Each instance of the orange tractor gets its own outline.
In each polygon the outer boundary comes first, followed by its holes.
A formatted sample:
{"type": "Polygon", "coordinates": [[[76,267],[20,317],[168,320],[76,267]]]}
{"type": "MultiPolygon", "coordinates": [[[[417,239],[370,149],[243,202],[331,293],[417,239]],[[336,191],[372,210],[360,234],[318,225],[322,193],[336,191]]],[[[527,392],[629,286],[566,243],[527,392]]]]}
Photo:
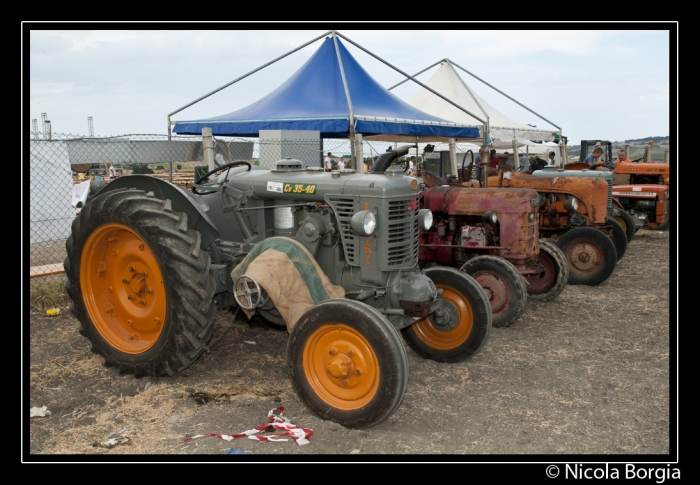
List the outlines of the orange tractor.
{"type": "MultiPolygon", "coordinates": [[[[614,205],[621,210],[617,213],[618,221],[625,229],[629,240],[639,228],[644,227],[660,230],[667,230],[670,222],[669,203],[670,165],[666,163],[649,162],[650,149],[654,142],[649,142],[641,159],[630,161],[621,161],[613,157],[612,142],[603,140],[582,140],[581,145],[581,157],[586,157],[592,153],[593,148],[600,146],[604,151],[600,158],[603,163],[599,170],[608,170],[612,172],[612,179],[613,187],[612,192],[614,205]],[[614,168],[610,162],[615,162],[614,168]]],[[[563,166],[567,170],[588,170],[589,166],[584,163],[573,163],[563,166]]]]}
{"type": "MultiPolygon", "coordinates": [[[[518,188],[531,188],[539,194],[538,213],[540,241],[554,235],[560,236],[555,243],[564,254],[569,268],[569,284],[597,285],[607,280],[614,271],[617,261],[624,255],[627,245],[627,237],[623,228],[617,221],[607,215],[612,205],[612,174],[599,172],[586,177],[579,171],[558,171],[554,167],[535,171],[533,175],[504,171],[505,161],[500,159],[498,175],[489,175],[486,181],[487,187],[518,188]]],[[[450,182],[469,187],[482,187],[482,182],[471,177],[475,168],[468,151],[463,158],[460,180],[450,182]]]]}

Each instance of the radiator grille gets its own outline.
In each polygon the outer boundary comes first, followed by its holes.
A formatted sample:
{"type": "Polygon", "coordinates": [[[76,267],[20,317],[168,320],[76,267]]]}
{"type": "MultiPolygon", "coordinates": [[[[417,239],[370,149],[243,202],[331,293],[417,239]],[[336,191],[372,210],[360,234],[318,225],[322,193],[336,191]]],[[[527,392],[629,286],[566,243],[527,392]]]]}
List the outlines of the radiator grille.
{"type": "Polygon", "coordinates": [[[350,225],[351,219],[354,212],[354,199],[350,198],[337,198],[329,197],[328,200],[333,206],[336,214],[338,218],[338,222],[345,252],[346,259],[349,264],[357,264],[357,249],[356,236],[352,231],[350,225]]]}
{"type": "Polygon", "coordinates": [[[418,257],[418,205],[415,198],[389,201],[387,212],[389,221],[388,229],[387,248],[387,265],[391,268],[414,265],[418,257]]]}

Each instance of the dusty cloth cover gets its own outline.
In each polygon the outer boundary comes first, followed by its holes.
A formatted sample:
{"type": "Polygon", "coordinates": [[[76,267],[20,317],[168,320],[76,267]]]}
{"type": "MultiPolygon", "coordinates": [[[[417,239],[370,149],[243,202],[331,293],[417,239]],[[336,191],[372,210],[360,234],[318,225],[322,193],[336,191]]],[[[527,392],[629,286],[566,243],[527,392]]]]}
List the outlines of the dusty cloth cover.
{"type": "MultiPolygon", "coordinates": [[[[345,298],[345,291],[343,287],[332,284],[320,267],[311,253],[300,243],[290,238],[282,237],[274,237],[257,244],[241,263],[233,269],[231,275],[234,282],[240,276],[245,274],[254,278],[274,302],[275,306],[287,324],[287,329],[291,330],[293,326],[307,309],[316,304],[331,298],[345,298]]],[[[250,320],[257,310],[243,310],[250,320]]]]}

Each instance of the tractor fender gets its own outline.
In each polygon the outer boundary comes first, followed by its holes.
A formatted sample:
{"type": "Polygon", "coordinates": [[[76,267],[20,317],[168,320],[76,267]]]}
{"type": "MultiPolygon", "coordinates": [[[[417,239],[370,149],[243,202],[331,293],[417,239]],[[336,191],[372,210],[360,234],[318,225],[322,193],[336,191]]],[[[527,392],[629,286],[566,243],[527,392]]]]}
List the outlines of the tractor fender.
{"type": "Polygon", "coordinates": [[[197,230],[201,237],[200,247],[203,249],[210,245],[218,236],[219,232],[214,223],[207,214],[209,207],[201,198],[194,194],[185,190],[178,186],[163,180],[145,175],[126,175],[119,177],[107,184],[96,193],[94,197],[98,197],[110,191],[118,189],[135,189],[153,193],[156,198],[163,200],[170,200],[172,210],[187,214],[187,224],[189,228],[197,230]]]}

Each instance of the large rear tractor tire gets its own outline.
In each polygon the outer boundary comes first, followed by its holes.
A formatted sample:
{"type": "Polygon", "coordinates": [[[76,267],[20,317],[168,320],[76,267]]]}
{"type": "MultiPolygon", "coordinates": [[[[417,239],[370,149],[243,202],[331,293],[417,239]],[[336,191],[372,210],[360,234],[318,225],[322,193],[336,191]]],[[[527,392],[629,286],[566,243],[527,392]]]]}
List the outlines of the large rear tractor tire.
{"type": "Polygon", "coordinates": [[[525,310],[527,299],[527,290],[524,278],[513,264],[504,258],[487,255],[473,257],[459,269],[475,279],[484,290],[491,306],[492,316],[492,326],[497,327],[509,327],[521,317],[525,310]]]}
{"type": "Polygon", "coordinates": [[[71,310],[80,323],[80,333],[92,342],[92,351],[105,357],[105,365],[118,367],[120,373],[133,373],[135,377],[173,375],[188,367],[203,351],[206,343],[211,336],[216,307],[213,301],[215,282],[209,271],[210,255],[200,248],[200,233],[187,227],[187,215],[172,211],[170,201],[158,199],[142,190],[112,190],[88,202],[72,225],[72,231],[66,242],[67,255],[64,265],[67,277],[66,290],[72,301],[71,310]]]}
{"type": "Polygon", "coordinates": [[[293,326],[287,344],[287,365],[290,378],[295,390],[307,407],[320,418],[337,422],[346,427],[356,429],[368,428],[384,421],[398,408],[406,390],[408,379],[408,362],[405,350],[397,331],[385,317],[375,309],[363,303],[351,300],[331,299],[322,302],[308,309],[293,326]]]}
{"type": "Polygon", "coordinates": [[[612,234],[611,238],[615,246],[617,257],[617,261],[621,260],[625,253],[627,248],[628,242],[625,230],[617,220],[609,217],[606,224],[612,227],[612,234]]]}
{"type": "Polygon", "coordinates": [[[552,242],[547,239],[539,239],[539,252],[537,258],[537,264],[542,267],[542,271],[538,274],[525,276],[526,286],[527,284],[528,297],[540,301],[549,301],[555,298],[563,291],[569,279],[569,268],[564,253],[552,242]]]}
{"type": "Polygon", "coordinates": [[[632,216],[627,212],[625,210],[619,209],[618,216],[614,219],[618,222],[625,232],[627,239],[628,243],[630,242],[636,233],[637,229],[635,222],[632,216]]]}
{"type": "Polygon", "coordinates": [[[612,241],[606,234],[599,230],[591,227],[580,226],[562,234],[556,243],[564,254],[569,268],[569,284],[576,284],[596,286],[608,279],[615,269],[617,258],[616,250],[612,241]]]}
{"type": "Polygon", "coordinates": [[[440,362],[458,362],[468,359],[477,353],[487,341],[492,325],[491,305],[483,289],[472,277],[454,268],[444,267],[435,267],[425,270],[425,274],[431,279],[438,289],[442,289],[444,317],[439,320],[434,313],[402,330],[402,335],[409,346],[421,356],[440,362]]]}

